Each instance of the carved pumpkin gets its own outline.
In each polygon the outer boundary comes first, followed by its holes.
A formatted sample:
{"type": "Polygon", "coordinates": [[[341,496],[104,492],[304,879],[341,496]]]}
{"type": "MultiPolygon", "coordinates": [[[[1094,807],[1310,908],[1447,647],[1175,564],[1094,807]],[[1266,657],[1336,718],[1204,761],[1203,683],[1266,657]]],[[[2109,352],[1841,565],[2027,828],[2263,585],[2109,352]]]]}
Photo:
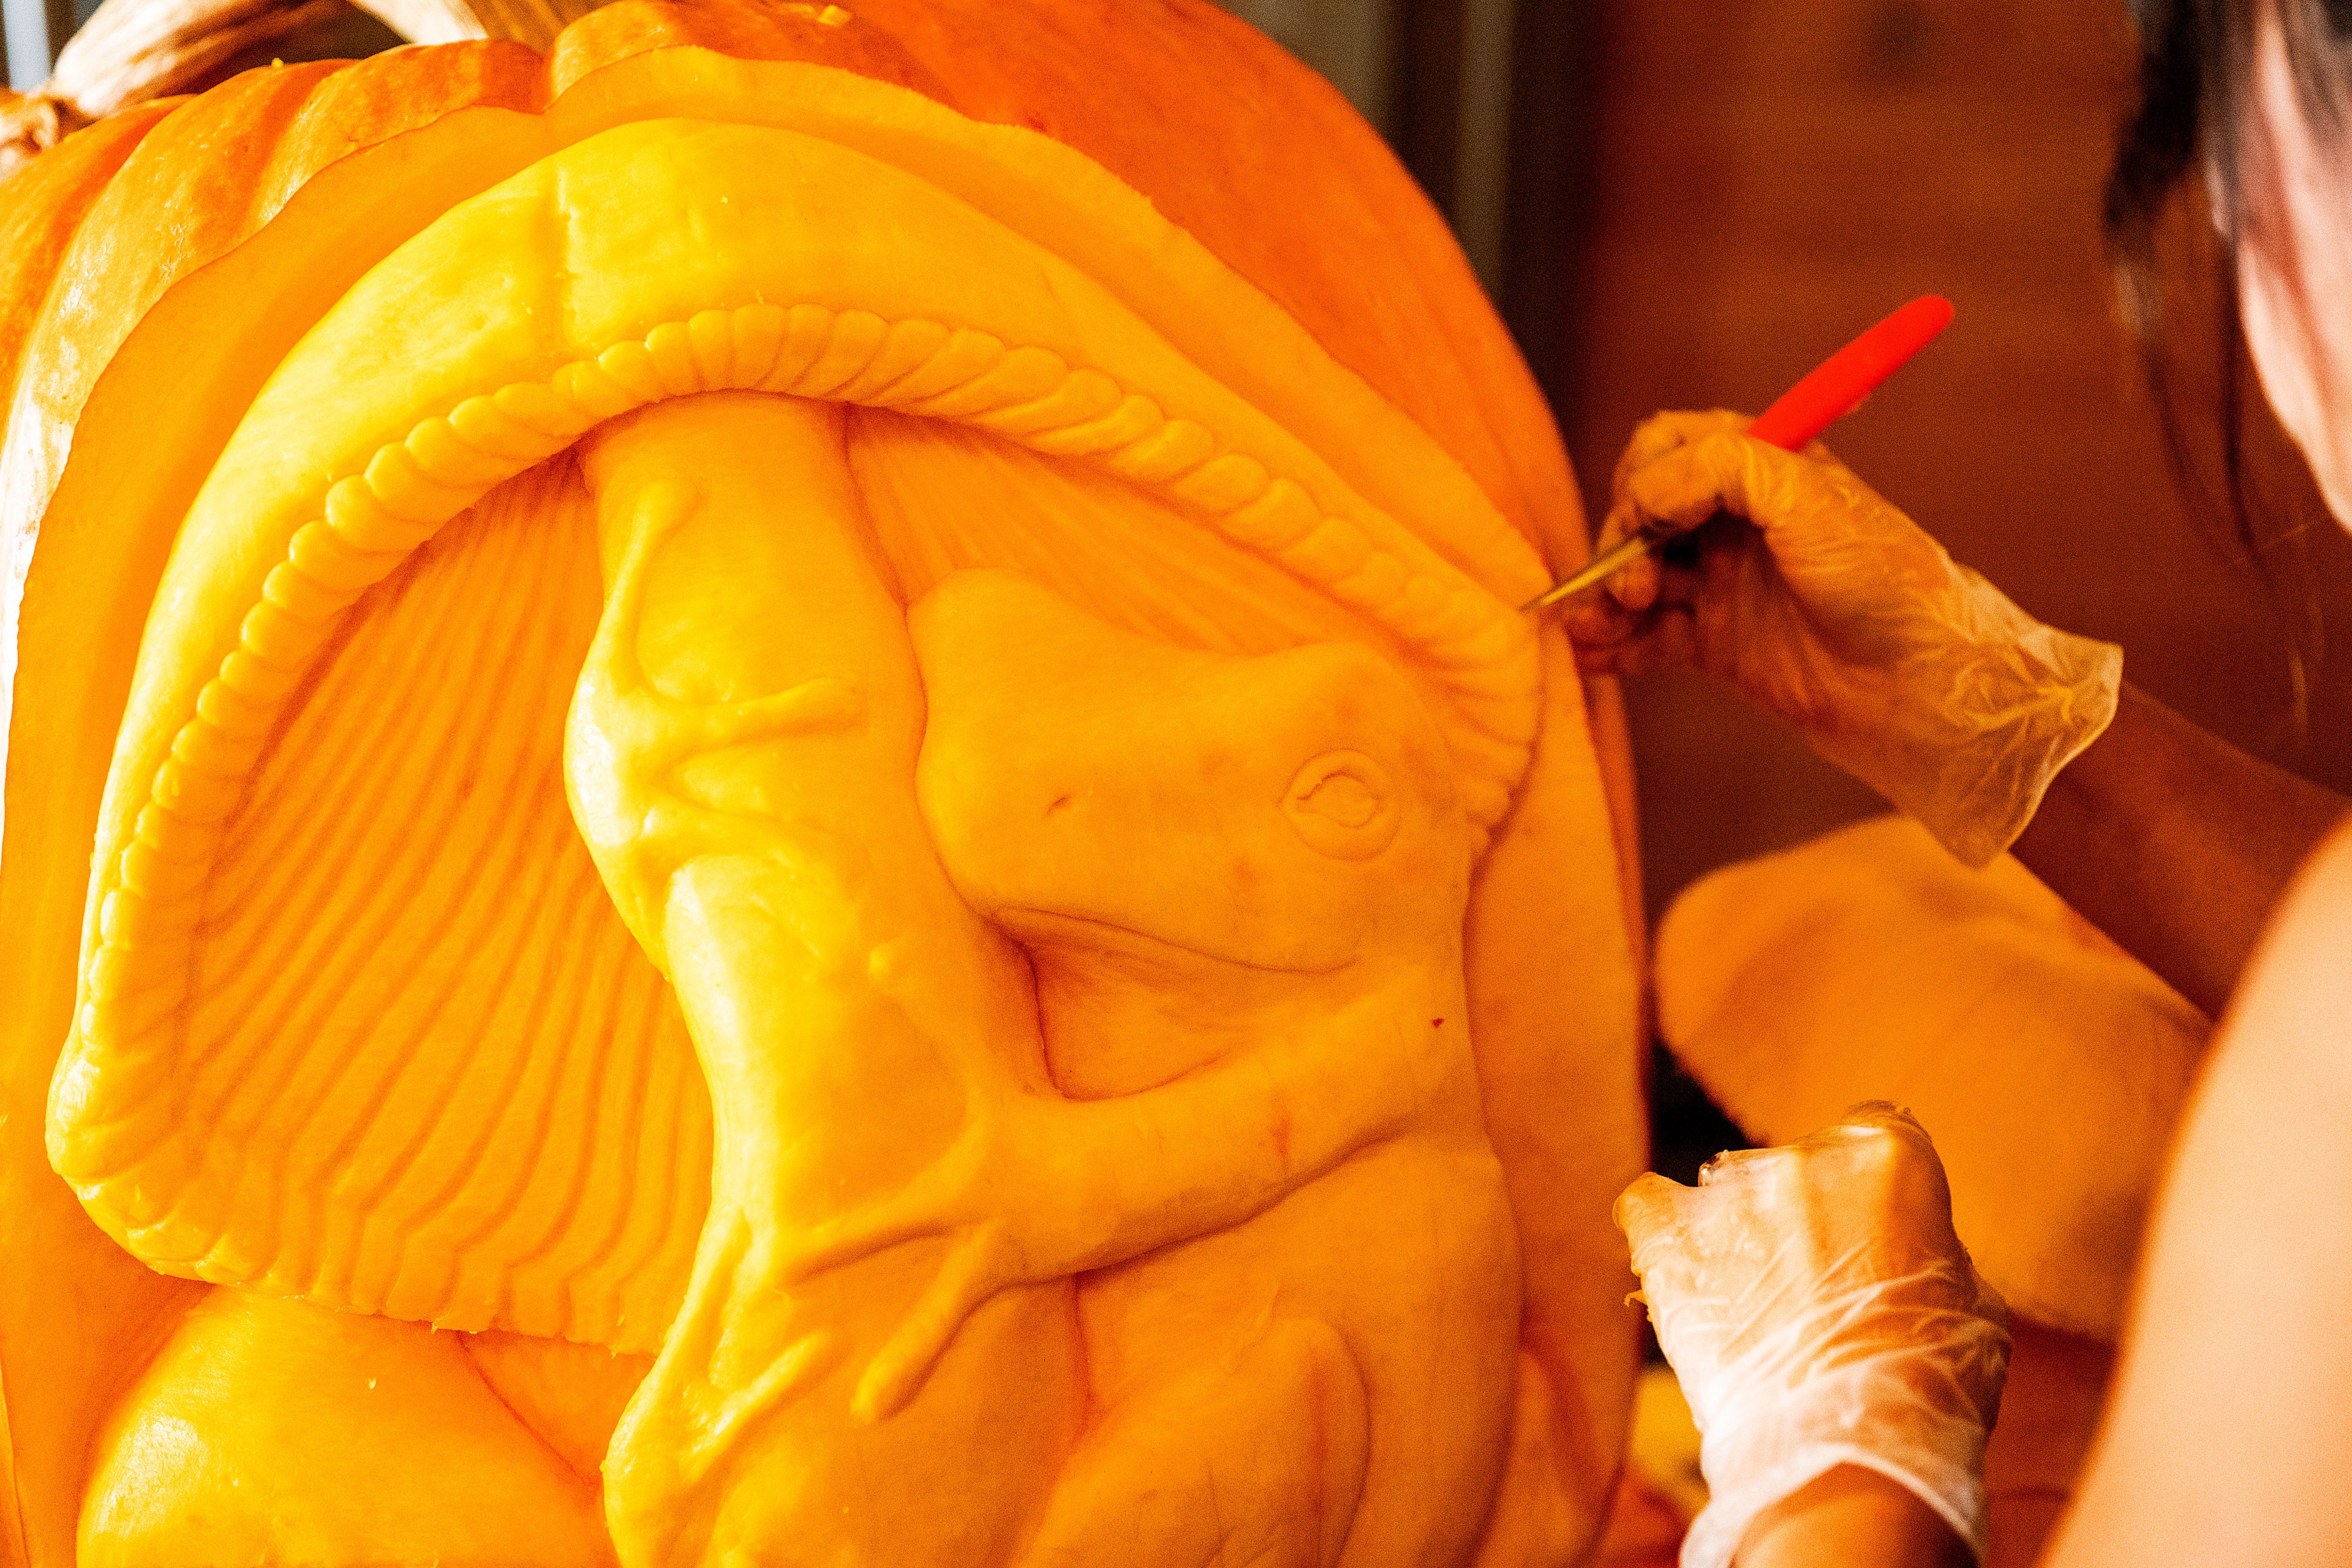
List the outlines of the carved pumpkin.
{"type": "Polygon", "coordinates": [[[623,1],[572,26],[545,57],[499,42],[271,69],[103,121],[34,160],[0,195],[0,374],[12,392],[0,481],[14,676],[0,861],[0,1445],[27,1562],[724,1562],[802,1551],[868,1563],[1554,1563],[1590,1541],[1617,1467],[1633,1356],[1610,1199],[1642,1163],[1622,741],[1591,719],[1563,643],[1510,608],[1584,549],[1571,482],[1539,400],[1443,229],[1366,127],[1280,50],[1206,7],[887,1],[857,8],[623,1]]]}

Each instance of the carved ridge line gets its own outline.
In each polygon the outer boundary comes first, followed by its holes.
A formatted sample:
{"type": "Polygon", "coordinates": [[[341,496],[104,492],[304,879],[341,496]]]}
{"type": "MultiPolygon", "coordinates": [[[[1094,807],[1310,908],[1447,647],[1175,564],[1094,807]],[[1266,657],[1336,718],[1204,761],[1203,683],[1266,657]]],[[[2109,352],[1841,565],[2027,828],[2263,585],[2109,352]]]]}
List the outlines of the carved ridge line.
{"type": "MultiPolygon", "coordinates": [[[[1215,435],[1089,367],[1071,368],[1057,353],[916,317],[891,323],[866,310],[765,304],[703,310],[558,368],[545,381],[514,383],[425,418],[327,489],[321,516],[299,527],[240,626],[238,643],[203,689],[154,777],[109,893],[74,1025],[85,1050],[105,1038],[111,1057],[168,1050],[167,1027],[184,999],[202,887],[221,848],[227,820],[278,715],[345,609],[489,489],[563,449],[598,424],[666,398],[717,390],[752,390],[860,404],[982,427],[1047,455],[1077,458],[1188,503],[1234,544],[1268,558],[1385,627],[1430,665],[1477,735],[1465,766],[1498,776],[1465,780],[1465,805],[1482,833],[1498,820],[1533,741],[1532,723],[1497,723],[1497,709],[1539,686],[1532,633],[1513,610],[1412,568],[1376,544],[1353,520],[1323,513],[1302,486],[1240,451],[1221,451],[1215,435]]],[[[97,1124],[79,1121],[53,1152],[62,1174],[154,1267],[200,1279],[242,1279],[216,1227],[189,1214],[190,1184],[142,1179],[141,1167],[173,1151],[173,1124],[151,1094],[97,1124]],[[151,1206],[160,1192],[174,1194],[167,1210],[151,1206]]]]}

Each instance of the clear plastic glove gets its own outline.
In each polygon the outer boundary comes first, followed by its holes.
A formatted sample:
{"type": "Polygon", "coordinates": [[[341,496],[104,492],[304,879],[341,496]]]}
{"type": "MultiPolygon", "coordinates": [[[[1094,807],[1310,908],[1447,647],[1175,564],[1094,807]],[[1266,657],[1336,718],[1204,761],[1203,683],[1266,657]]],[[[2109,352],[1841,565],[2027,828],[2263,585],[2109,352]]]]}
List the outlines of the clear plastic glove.
{"type": "Polygon", "coordinates": [[[1711,1497],[1685,1540],[1681,1568],[1724,1568],[1759,1514],[1839,1465],[1861,1466],[1907,1488],[1949,1523],[1982,1561],[1987,1542],[1981,1460],[2005,1379],[2011,1341],[2000,1300],[1979,1279],[1952,1227],[1946,1179],[1927,1133],[1906,1111],[1874,1101],[1796,1145],[1723,1154],[1703,1170],[1696,1188],[1645,1173],[1619,1197],[1614,1216],[1628,1237],[1651,1319],[1702,1434],[1701,1466],[1711,1497]]]}
{"type": "Polygon", "coordinates": [[[1697,564],[1670,567],[1645,557],[1576,604],[1567,626],[1587,671],[1629,671],[1675,663],[1724,678],[1762,709],[1799,726],[1818,751],[1924,824],[1957,858],[1972,868],[1989,863],[2024,829],[2052,779],[2112,720],[2120,686],[2121,649],[2037,623],[1863,483],[1818,443],[1800,456],[1746,437],[1746,415],[1663,413],[1640,426],[1619,464],[1601,548],[1633,531],[1693,535],[1697,564]]]}

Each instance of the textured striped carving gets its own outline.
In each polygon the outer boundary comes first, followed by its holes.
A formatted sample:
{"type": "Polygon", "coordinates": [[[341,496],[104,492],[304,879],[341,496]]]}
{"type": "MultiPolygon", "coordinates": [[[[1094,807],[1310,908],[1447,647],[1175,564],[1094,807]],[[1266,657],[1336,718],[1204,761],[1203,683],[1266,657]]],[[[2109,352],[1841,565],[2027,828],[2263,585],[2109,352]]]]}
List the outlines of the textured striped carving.
{"type": "Polygon", "coordinates": [[[503,484],[356,605],[254,771],[202,899],[176,1091],[175,1130],[204,1162],[172,1224],[219,1236],[210,1263],[251,1285],[461,1328],[505,1327],[632,1349],[653,1349],[680,1295],[708,1197],[710,1110],[669,989],[623,927],[571,822],[561,773],[564,717],[602,604],[592,506],[567,457],[503,484]]]}

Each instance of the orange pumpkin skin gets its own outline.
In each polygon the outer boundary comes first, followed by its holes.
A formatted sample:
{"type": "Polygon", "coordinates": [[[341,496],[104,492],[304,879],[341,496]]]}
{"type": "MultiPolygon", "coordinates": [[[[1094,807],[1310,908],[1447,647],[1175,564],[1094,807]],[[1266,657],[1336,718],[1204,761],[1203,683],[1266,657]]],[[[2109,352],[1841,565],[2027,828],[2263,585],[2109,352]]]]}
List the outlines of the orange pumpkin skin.
{"type": "MultiPolygon", "coordinates": [[[[9,284],[5,374],[26,376],[45,414],[71,421],[114,352],[168,287],[236,249],[327,170],[469,110],[532,114],[610,67],[658,50],[703,49],[743,60],[805,60],[911,89],[979,121],[1033,127],[1100,162],[1293,313],[1328,349],[1437,437],[1527,536],[1554,552],[1580,552],[1580,510],[1561,449],[1533,383],[1437,216],[1366,124],[1319,79],[1206,0],[1006,5],[963,0],[882,0],[840,28],[784,8],[622,0],[572,26],[543,61],[522,46],[497,41],[404,50],[349,65],[330,62],[252,72],[184,105],[156,104],[106,122],[118,167],[68,177],[103,180],[103,205],[89,213],[90,234],[58,274],[75,298],[42,334],[58,347],[46,357],[17,335],[41,290],[9,284]]],[[[64,172],[52,169],[9,192],[6,255],[59,256],[79,212],[35,237],[16,221],[64,172]]],[[[89,144],[50,162],[82,168],[103,156],[89,144]]]]}
{"type": "MultiPolygon", "coordinates": [[[[1137,190],[1296,318],[1333,356],[1433,434],[1557,572],[1577,564],[1587,548],[1573,482],[1541,398],[1440,220],[1378,139],[1329,88],[1258,35],[1200,0],[871,0],[846,26],[748,0],[621,0],[571,27],[544,58],[515,43],[461,44],[251,72],[194,100],[144,105],[75,135],[0,186],[0,383],[9,399],[0,467],[0,675],[12,670],[0,905],[0,1210],[31,1251],[102,1298],[79,1301],[18,1271],[0,1280],[0,1370],[22,1542],[0,1521],[0,1561],[70,1562],[84,1453],[100,1416],[190,1288],[150,1274],[100,1237],[59,1183],[35,1181],[48,1074],[71,1022],[88,847],[145,616],[180,518],[262,381],[304,331],[370,267],[448,207],[601,124],[681,112],[727,120],[742,106],[727,62],[802,62],[906,88],[978,121],[1031,128],[1084,153],[1137,190]]],[[[1591,1125],[1563,1129],[1515,1121],[1511,1082],[1489,1083],[1489,1115],[1512,1182],[1528,1279],[1527,1346],[1554,1373],[1553,1449],[1577,1491],[1605,1497],[1623,1429],[1631,1342],[1590,1343],[1592,1303],[1622,1289],[1552,1187],[1572,1172],[1578,1202],[1601,1205],[1643,1162],[1630,955],[1587,1032],[1615,1052],[1591,1125]]],[[[1610,690],[1586,695],[1556,655],[1546,722],[1590,729],[1612,809],[1620,911],[1634,898],[1629,761],[1610,690]]],[[[1545,859],[1559,826],[1533,819],[1507,825],[1487,874],[1522,888],[1567,871],[1545,859]]],[[[1637,952],[1637,920],[1610,935],[1637,952]]]]}

